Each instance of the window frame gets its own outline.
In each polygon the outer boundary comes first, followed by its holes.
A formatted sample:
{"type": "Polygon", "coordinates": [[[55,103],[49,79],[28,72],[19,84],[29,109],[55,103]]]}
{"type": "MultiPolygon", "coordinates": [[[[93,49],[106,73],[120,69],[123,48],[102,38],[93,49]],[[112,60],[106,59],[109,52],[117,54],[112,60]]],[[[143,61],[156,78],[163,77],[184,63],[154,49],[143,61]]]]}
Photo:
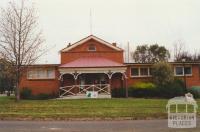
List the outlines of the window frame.
{"type": "Polygon", "coordinates": [[[139,70],[140,68],[140,72],[139,72],[141,77],[148,77],[149,75],[149,67],[140,67],[139,70]],[[141,69],[147,69],[147,75],[141,75],[141,69]]]}
{"type": "Polygon", "coordinates": [[[27,74],[27,79],[30,80],[44,80],[45,79],[46,80],[51,79],[55,79],[56,78],[55,69],[53,68],[35,68],[33,69],[28,69],[27,74]],[[49,77],[48,74],[48,70],[52,71],[53,74],[52,77],[49,77]],[[44,72],[44,75],[39,75],[40,73],[39,74],[40,71],[44,72]],[[32,75],[30,76],[30,72],[32,72],[32,74],[34,74],[33,73],[37,75],[32,75]],[[40,76],[42,77],[39,77],[40,76]]]}
{"type": "Polygon", "coordinates": [[[177,66],[174,66],[174,76],[176,76],[181,77],[185,75],[186,76],[192,76],[192,72],[193,74],[192,70],[192,66],[186,66],[188,65],[184,66],[179,66],[181,65],[177,66]],[[182,69],[183,74],[179,75],[176,74],[176,69],[177,67],[181,67],[182,69]],[[190,67],[191,69],[191,74],[185,74],[185,68],[188,67],[186,68],[190,67]]]}
{"type": "Polygon", "coordinates": [[[152,77],[152,75],[150,75],[150,68],[153,68],[150,66],[148,66],[144,67],[146,66],[136,67],[132,66],[134,67],[130,67],[130,77],[136,78],[139,77],[152,77]],[[141,75],[141,68],[147,68],[148,71],[148,75],[141,75]],[[138,76],[133,76],[131,70],[132,72],[132,68],[137,68],[138,70],[138,76]]]}
{"type": "Polygon", "coordinates": [[[130,73],[131,77],[139,77],[140,75],[140,71],[139,67],[131,67],[130,69],[130,73]],[[138,75],[132,75],[132,70],[133,68],[138,69],[138,75]]]}

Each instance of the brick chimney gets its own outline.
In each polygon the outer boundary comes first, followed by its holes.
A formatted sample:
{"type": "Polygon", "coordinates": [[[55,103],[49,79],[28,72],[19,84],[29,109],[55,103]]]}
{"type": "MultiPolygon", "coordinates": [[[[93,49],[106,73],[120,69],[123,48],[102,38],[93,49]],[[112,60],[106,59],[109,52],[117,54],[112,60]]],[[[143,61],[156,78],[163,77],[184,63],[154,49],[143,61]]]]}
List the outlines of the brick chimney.
{"type": "Polygon", "coordinates": [[[116,43],[112,43],[112,45],[116,47],[118,45],[116,43]]]}
{"type": "Polygon", "coordinates": [[[71,45],[71,43],[68,43],[67,47],[70,47],[71,45]]]}

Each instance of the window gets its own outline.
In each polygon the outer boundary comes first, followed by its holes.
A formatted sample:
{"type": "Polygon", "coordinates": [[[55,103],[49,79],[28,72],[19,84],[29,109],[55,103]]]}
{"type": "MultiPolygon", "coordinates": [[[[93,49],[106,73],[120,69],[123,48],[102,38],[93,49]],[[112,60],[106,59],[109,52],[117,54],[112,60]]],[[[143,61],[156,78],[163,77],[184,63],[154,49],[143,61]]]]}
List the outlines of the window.
{"type": "Polygon", "coordinates": [[[149,75],[152,76],[153,68],[149,68],[149,75]]]}
{"type": "Polygon", "coordinates": [[[182,66],[178,66],[176,67],[175,68],[175,75],[178,76],[183,76],[184,74],[187,75],[192,75],[192,67],[190,66],[185,66],[185,68],[182,66]]]}
{"type": "Polygon", "coordinates": [[[192,71],[191,67],[185,67],[184,71],[186,75],[192,75],[192,71]]]}
{"type": "Polygon", "coordinates": [[[139,68],[131,68],[131,76],[139,76],[139,68]]]}
{"type": "Polygon", "coordinates": [[[37,77],[40,78],[45,78],[46,76],[46,71],[41,69],[37,71],[37,77]]]}
{"type": "Polygon", "coordinates": [[[140,68],[140,75],[143,76],[148,76],[148,68],[140,68]]]}
{"type": "Polygon", "coordinates": [[[55,71],[50,69],[48,69],[47,72],[47,78],[55,78],[55,71]]]}
{"type": "Polygon", "coordinates": [[[153,74],[151,74],[152,72],[152,68],[146,67],[132,67],[131,70],[131,76],[134,77],[149,77],[153,74]]]}
{"type": "Polygon", "coordinates": [[[88,51],[96,51],[96,48],[94,44],[90,44],[88,48],[88,51]]]}
{"type": "Polygon", "coordinates": [[[30,79],[54,79],[55,77],[55,71],[52,69],[43,69],[39,68],[41,69],[33,69],[28,71],[27,78],[30,79]]]}
{"type": "Polygon", "coordinates": [[[175,70],[176,75],[183,75],[183,67],[176,67],[175,70]]]}

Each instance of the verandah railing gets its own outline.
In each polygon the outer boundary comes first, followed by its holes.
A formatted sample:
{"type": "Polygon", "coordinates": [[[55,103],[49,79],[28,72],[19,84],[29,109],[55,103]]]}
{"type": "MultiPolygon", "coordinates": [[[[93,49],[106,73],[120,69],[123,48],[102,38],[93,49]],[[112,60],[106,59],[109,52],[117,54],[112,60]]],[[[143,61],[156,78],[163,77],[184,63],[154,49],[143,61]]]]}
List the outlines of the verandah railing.
{"type": "Polygon", "coordinates": [[[73,96],[80,94],[86,94],[87,91],[94,91],[99,93],[97,94],[105,94],[110,95],[110,85],[108,84],[96,84],[94,85],[76,85],[66,86],[60,87],[60,97],[68,96],[72,96],[75,95],[73,96]]]}

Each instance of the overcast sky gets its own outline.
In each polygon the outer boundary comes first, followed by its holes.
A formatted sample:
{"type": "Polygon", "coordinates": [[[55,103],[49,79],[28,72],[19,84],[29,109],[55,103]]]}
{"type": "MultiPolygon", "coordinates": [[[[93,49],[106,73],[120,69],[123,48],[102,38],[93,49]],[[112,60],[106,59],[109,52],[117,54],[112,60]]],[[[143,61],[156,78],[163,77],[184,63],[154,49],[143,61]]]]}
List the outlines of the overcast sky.
{"type": "MultiPolygon", "coordinates": [[[[58,51],[66,46],[69,42],[73,43],[89,35],[90,35],[90,8],[92,12],[92,34],[93,34],[109,42],[116,42],[121,47],[125,48],[129,42],[132,50],[138,45],[145,44],[152,44],[157,43],[166,46],[169,50],[173,51],[173,43],[180,40],[184,42],[188,50],[192,52],[196,51],[200,51],[200,0],[31,0],[33,1],[38,12],[40,25],[43,31],[46,41],[45,46],[52,49],[40,59],[40,63],[60,63],[60,59],[58,51]]],[[[1,7],[5,6],[9,0],[0,0],[1,7]]]]}

